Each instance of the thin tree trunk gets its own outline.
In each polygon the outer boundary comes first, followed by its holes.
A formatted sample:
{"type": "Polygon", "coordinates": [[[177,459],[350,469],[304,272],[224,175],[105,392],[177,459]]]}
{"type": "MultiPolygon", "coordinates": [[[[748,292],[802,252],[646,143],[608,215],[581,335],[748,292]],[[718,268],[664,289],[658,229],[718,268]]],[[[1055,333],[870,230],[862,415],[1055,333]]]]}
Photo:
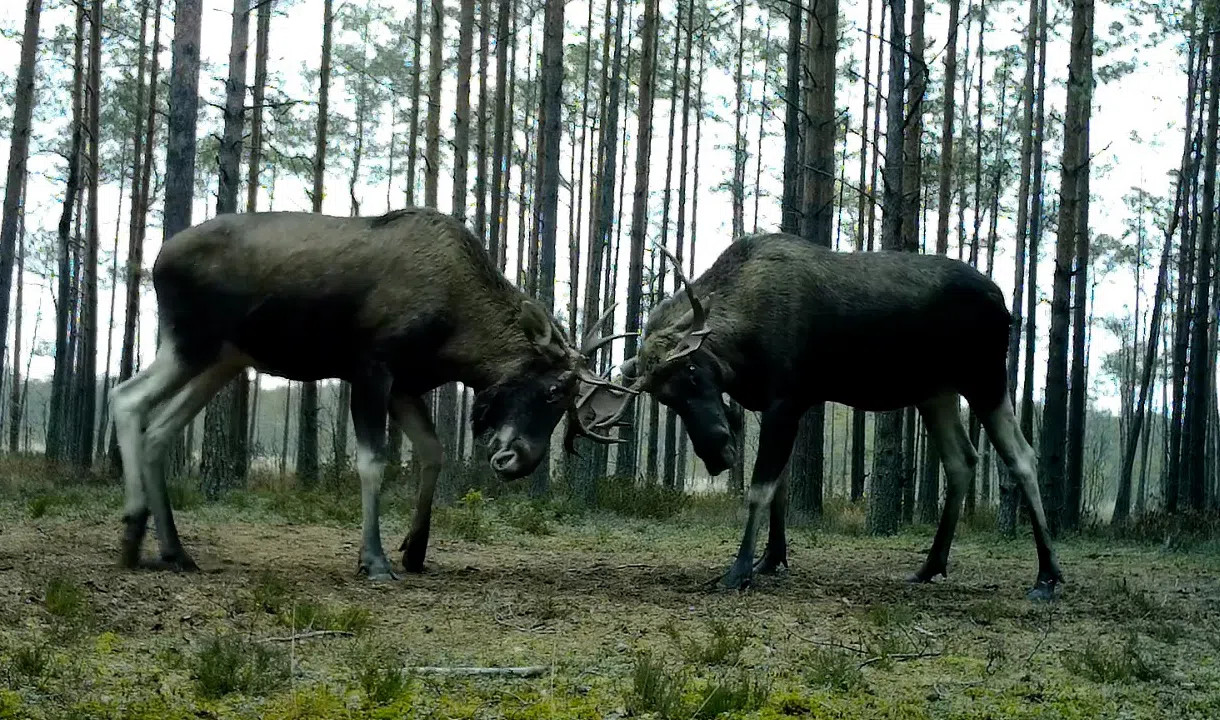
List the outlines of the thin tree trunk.
{"type": "MultiPolygon", "coordinates": [[[[312,210],[316,213],[322,212],[326,158],[333,21],[333,0],[324,0],[323,29],[323,41],[320,67],[318,112],[313,167],[312,210]]],[[[318,424],[318,387],[316,382],[302,382],[299,402],[298,437],[295,468],[298,481],[305,487],[315,487],[319,479],[318,424]]],[[[435,206],[435,196],[430,206],[435,206]]]]}
{"type": "MultiPolygon", "coordinates": [[[[887,111],[887,138],[885,164],[885,183],[882,239],[883,247],[888,250],[903,250],[901,204],[903,188],[902,166],[903,92],[906,44],[905,33],[905,0],[890,0],[890,26],[889,43],[890,48],[887,111]]],[[[897,532],[900,518],[903,428],[903,410],[895,410],[878,414],[875,433],[874,479],[867,515],[868,532],[875,535],[888,535],[897,532]]],[[[891,362],[900,363],[902,358],[893,358],[891,362]]]]}
{"type": "MultiPolygon", "coordinates": [[[[225,490],[235,487],[244,474],[245,462],[242,456],[246,433],[240,421],[248,390],[243,393],[238,386],[246,383],[243,371],[218,392],[209,403],[205,411],[201,468],[202,492],[210,499],[217,499],[225,490]]],[[[249,16],[249,0],[233,0],[231,37],[224,117],[224,128],[219,150],[219,179],[216,211],[218,215],[237,213],[241,157],[243,146],[249,16]]]]}
{"type": "MultiPolygon", "coordinates": [[[[960,0],[949,0],[948,38],[945,55],[944,86],[938,184],[936,252],[944,256],[948,251],[949,218],[951,209],[951,176],[953,164],[957,69],[957,42],[960,7],[960,0]]],[[[940,475],[940,453],[936,442],[928,442],[925,456],[918,500],[918,518],[921,523],[935,523],[939,514],[940,475]]]]}
{"type": "MultiPolygon", "coordinates": [[[[0,338],[7,338],[10,295],[20,212],[25,215],[21,203],[24,187],[31,129],[32,110],[35,99],[34,75],[39,35],[41,0],[27,0],[19,63],[14,94],[14,107],[6,174],[5,192],[0,223],[0,338]]],[[[3,354],[0,352],[0,377],[3,377],[3,354]]],[[[18,375],[16,354],[14,356],[14,379],[18,375]]]]}
{"type": "MultiPolygon", "coordinates": [[[[265,96],[271,12],[271,0],[258,4],[256,39],[255,70],[253,92],[253,114],[251,118],[251,129],[249,159],[247,175],[247,194],[246,211],[252,213],[258,211],[258,199],[261,183],[260,177],[263,147],[263,107],[265,96]]],[[[242,463],[239,471],[243,477],[248,473],[255,447],[260,385],[260,375],[256,370],[249,406],[242,397],[240,411],[245,417],[237,422],[237,427],[246,429],[245,446],[239,459],[242,463]]],[[[239,392],[248,385],[243,375],[240,379],[239,392]]]]}
{"type": "MultiPolygon", "coordinates": [[[[862,101],[858,187],[862,189],[866,188],[866,176],[868,152],[868,130],[870,91],[868,86],[872,56],[873,0],[868,0],[865,42],[862,101]]],[[[864,409],[853,408],[851,416],[852,430],[850,489],[850,498],[853,503],[859,501],[863,495],[865,479],[865,463],[866,417],[864,409]]],[[[862,253],[865,249],[865,218],[867,193],[861,191],[858,195],[855,250],[862,253]]],[[[871,216],[869,220],[871,236],[871,216]]],[[[875,189],[868,187],[870,193],[875,189]]]]}
{"type": "MultiPolygon", "coordinates": [[[[24,173],[22,177],[23,188],[19,207],[21,215],[18,219],[16,270],[16,298],[14,314],[13,366],[10,405],[9,451],[12,455],[18,452],[20,432],[23,421],[24,398],[20,362],[22,350],[22,327],[25,247],[25,189],[26,178],[24,173]]],[[[26,375],[28,383],[28,369],[26,375]]]]}
{"type": "Polygon", "coordinates": [[[1208,117],[1203,146],[1203,182],[1197,271],[1192,312],[1189,365],[1185,403],[1185,427],[1182,438],[1182,455],[1184,467],[1179,494],[1192,510],[1203,510],[1207,494],[1206,473],[1207,462],[1206,441],[1211,393],[1209,375],[1210,368],[1208,337],[1210,300],[1209,296],[1213,241],[1216,215],[1216,177],[1218,130],[1220,123],[1220,38],[1211,41],[1210,66],[1208,73],[1208,117]]]}
{"type": "MultiPolygon", "coordinates": [[[[641,319],[643,254],[648,210],[647,200],[650,164],[654,79],[653,67],[656,61],[657,17],[657,0],[645,0],[638,106],[638,121],[635,164],[635,184],[633,193],[630,256],[627,289],[626,320],[626,332],[638,334],[641,319]]],[[[623,427],[618,437],[625,441],[618,446],[616,465],[618,475],[634,478],[637,472],[637,450],[636,413],[629,413],[623,417],[623,427]]],[[[625,342],[624,360],[634,357],[637,351],[638,335],[629,335],[625,342]]],[[[680,216],[679,221],[678,259],[681,260],[681,239],[682,225],[680,216]]],[[[679,189],[679,216],[684,208],[684,191],[679,189]]],[[[686,68],[690,68],[690,41],[688,32],[686,68]]],[[[684,109],[689,99],[689,77],[684,97],[684,109]]],[[[687,121],[684,116],[684,136],[687,121]]]]}
{"type": "MultiPolygon", "coordinates": [[[[422,33],[424,9],[424,0],[416,0],[414,24],[411,75],[411,106],[408,127],[408,160],[405,203],[409,206],[415,205],[416,180],[416,166],[419,155],[418,149],[419,131],[419,108],[421,93],[421,77],[422,33]]],[[[501,0],[501,13],[505,12],[509,0],[501,0]]],[[[502,43],[504,34],[501,30],[497,39],[498,45],[502,43]]],[[[502,94],[498,88],[498,105],[502,105],[502,94]]],[[[497,131],[496,140],[501,143],[501,133],[497,131]]],[[[496,217],[494,208],[492,217],[496,217]]],[[[502,60],[499,68],[503,67],[502,60]]]]}
{"type": "Polygon", "coordinates": [[[1081,234],[1088,229],[1081,226],[1082,194],[1087,187],[1083,177],[1088,174],[1087,140],[1091,75],[1087,61],[1092,52],[1092,34],[1093,0],[1073,0],[1073,11],[1067,104],[1065,112],[1064,145],[1052,304],[1043,424],[1040,440],[1040,478],[1044,480],[1048,519],[1051,531],[1056,534],[1064,527],[1067,472],[1066,462],[1068,407],[1068,349],[1073,261],[1081,234]]]}
{"type": "MultiPolygon", "coordinates": [[[[806,107],[805,171],[802,214],[804,222],[803,235],[811,244],[831,248],[834,217],[834,154],[837,125],[835,100],[838,0],[811,0],[811,15],[807,31],[808,53],[806,107]]],[[[800,421],[789,466],[791,475],[793,508],[807,516],[816,517],[822,513],[825,457],[825,403],[817,403],[808,409],[800,421]]]]}

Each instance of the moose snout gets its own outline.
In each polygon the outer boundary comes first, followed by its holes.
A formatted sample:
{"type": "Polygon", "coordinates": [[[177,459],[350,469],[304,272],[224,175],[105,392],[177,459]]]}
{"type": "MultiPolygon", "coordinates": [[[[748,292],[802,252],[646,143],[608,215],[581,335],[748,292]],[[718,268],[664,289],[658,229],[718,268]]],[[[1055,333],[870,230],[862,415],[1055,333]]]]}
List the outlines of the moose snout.
{"type": "Polygon", "coordinates": [[[513,437],[507,433],[503,433],[492,437],[489,443],[489,463],[494,471],[505,479],[514,479],[528,474],[533,468],[529,444],[519,437],[513,437]]]}

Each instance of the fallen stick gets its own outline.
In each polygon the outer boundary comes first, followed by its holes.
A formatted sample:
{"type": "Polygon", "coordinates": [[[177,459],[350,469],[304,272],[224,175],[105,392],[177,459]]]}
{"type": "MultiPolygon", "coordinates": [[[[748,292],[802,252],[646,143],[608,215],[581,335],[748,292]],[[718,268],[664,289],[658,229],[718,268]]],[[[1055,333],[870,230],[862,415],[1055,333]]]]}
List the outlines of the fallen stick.
{"type": "Polygon", "coordinates": [[[939,652],[922,652],[920,653],[907,653],[893,654],[869,658],[859,664],[858,669],[862,669],[865,667],[884,660],[903,661],[938,657],[942,654],[939,652]]]}
{"type": "Polygon", "coordinates": [[[424,667],[409,667],[404,669],[410,673],[457,676],[506,676],[524,678],[540,677],[551,669],[546,666],[500,667],[424,667]]]}
{"type": "Polygon", "coordinates": [[[300,640],[326,636],[342,636],[349,637],[354,635],[351,631],[331,630],[318,630],[316,631],[309,631],[289,636],[267,638],[263,642],[294,642],[300,640]]]}

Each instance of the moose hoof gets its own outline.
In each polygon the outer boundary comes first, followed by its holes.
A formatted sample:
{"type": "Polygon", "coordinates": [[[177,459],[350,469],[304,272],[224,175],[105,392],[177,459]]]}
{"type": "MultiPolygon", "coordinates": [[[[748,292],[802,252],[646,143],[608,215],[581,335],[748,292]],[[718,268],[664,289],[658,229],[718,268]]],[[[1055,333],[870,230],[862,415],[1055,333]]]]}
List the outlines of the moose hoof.
{"type": "Polygon", "coordinates": [[[142,543],[146,530],[147,514],[135,518],[124,518],[124,530],[121,542],[120,559],[121,566],[128,569],[134,569],[140,566],[140,552],[142,543]]]}
{"type": "Polygon", "coordinates": [[[938,575],[947,579],[947,570],[942,566],[928,566],[926,565],[906,578],[908,582],[914,584],[923,584],[932,583],[938,575]]]}
{"type": "Polygon", "coordinates": [[[753,570],[754,574],[767,575],[775,575],[788,571],[788,563],[786,557],[781,556],[777,557],[773,557],[769,554],[765,554],[763,558],[755,564],[753,570]]]}
{"type": "Polygon", "coordinates": [[[181,549],[177,551],[165,554],[156,560],[150,561],[147,565],[148,569],[177,572],[199,572],[199,567],[186,551],[181,549]]]}
{"type": "Polygon", "coordinates": [[[750,587],[752,579],[752,566],[749,564],[735,563],[721,578],[718,585],[723,589],[733,589],[744,590],[750,587]]]}
{"type": "Polygon", "coordinates": [[[404,570],[409,573],[420,574],[425,572],[424,559],[425,555],[425,551],[415,551],[409,546],[403,554],[402,562],[404,570]]]}
{"type": "Polygon", "coordinates": [[[384,555],[376,556],[363,557],[358,565],[357,574],[366,576],[369,581],[397,581],[401,577],[393,571],[388,560],[384,555]]]}

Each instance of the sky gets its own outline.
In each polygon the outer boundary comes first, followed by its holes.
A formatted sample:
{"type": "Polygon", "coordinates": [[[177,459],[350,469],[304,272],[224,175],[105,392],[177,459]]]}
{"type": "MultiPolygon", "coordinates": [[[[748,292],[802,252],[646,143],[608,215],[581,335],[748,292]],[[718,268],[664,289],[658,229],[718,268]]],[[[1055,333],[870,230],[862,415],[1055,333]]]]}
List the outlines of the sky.
{"type": "MultiPolygon", "coordinates": [[[[1181,37],[1172,36],[1156,47],[1111,50],[1094,61],[1099,68],[1113,61],[1134,61],[1135,70],[1115,81],[1099,84],[1094,93],[1090,143],[1093,156],[1091,222],[1094,234],[1123,235],[1130,215],[1122,196],[1137,185],[1164,196],[1172,190],[1167,174],[1179,164],[1185,91],[1181,37]]],[[[734,86],[731,70],[708,63],[703,86],[705,108],[717,117],[703,120],[698,186],[687,212],[697,218],[696,277],[732,242],[729,192],[716,187],[732,176],[734,86]]],[[[302,71],[318,66],[321,42],[322,0],[279,0],[271,25],[269,68],[283,78],[285,95],[302,100],[317,97],[302,71]]],[[[757,144],[758,113],[748,116],[749,179],[762,159],[762,194],[756,221],[753,196],[746,197],[746,230],[778,231],[783,121],[776,87],[772,86],[762,146],[757,144]]],[[[229,44],[232,2],[203,0],[200,133],[218,131],[229,44]]],[[[39,142],[66,131],[67,117],[37,126],[29,169],[27,226],[33,231],[53,231],[60,212],[64,161],[39,142]]],[[[27,271],[24,303],[23,354],[35,339],[40,352],[29,363],[32,377],[49,377],[53,364],[47,344],[52,338],[53,300],[47,281],[27,271]]],[[[1052,33],[1048,57],[1048,109],[1061,113],[1068,57],[1069,12],[1059,3],[1051,3],[1052,33]]],[[[669,113],[669,97],[661,96],[655,104],[651,161],[649,241],[658,237],[669,113]]],[[[863,63],[867,0],[840,2],[841,65],[853,57],[858,71],[863,63]]],[[[1095,316],[1127,315],[1135,297],[1135,282],[1129,270],[1102,278],[1095,291],[1095,316]]],[[[106,253],[119,232],[119,264],[125,262],[127,202],[115,184],[101,189],[101,236],[106,253]]],[[[1036,387],[1039,394],[1045,380],[1045,352],[1054,234],[1044,234],[1041,252],[1036,387]]],[[[1027,11],[1022,5],[987,1],[992,27],[987,34],[988,49],[1019,43],[1027,11]]],[[[0,64],[11,75],[17,67],[24,2],[0,3],[0,64]]],[[[401,174],[390,187],[364,179],[357,187],[363,214],[377,214],[403,203],[405,185],[401,174]]],[[[304,182],[280,174],[273,191],[264,186],[259,205],[280,210],[310,210],[304,182]]],[[[1013,294],[1013,213],[1001,212],[994,278],[1008,299],[1013,294]]],[[[1120,32],[1154,30],[1151,17],[1132,25],[1114,2],[1097,3],[1096,32],[1099,47],[1120,32]]],[[[555,307],[565,308],[569,299],[567,219],[572,197],[561,189],[555,307]]],[[[935,79],[941,72],[947,27],[947,4],[929,5],[926,57],[935,79]]],[[[349,214],[346,168],[335,158],[328,169],[324,213],[349,214]]],[[[154,349],[156,299],[147,291],[141,301],[141,358],[147,363],[154,349]]],[[[839,80],[837,102],[855,129],[859,124],[862,84],[839,80]]],[[[200,162],[195,173],[209,179],[209,197],[196,199],[192,219],[197,223],[215,214],[215,163],[200,162]]],[[[572,0],[566,5],[567,43],[583,43],[587,3],[572,0]]],[[[1092,400],[1102,407],[1116,411],[1119,399],[1094,362],[1091,374],[1092,400]]],[[[626,131],[628,200],[620,221],[628,228],[637,127],[633,112],[626,131]]],[[[1055,141],[1046,143],[1047,204],[1057,199],[1059,150],[1055,141]]],[[[454,106],[455,72],[445,74],[441,113],[442,136],[450,131],[454,106]]],[[[72,11],[58,7],[43,12],[42,33],[46,38],[60,25],[72,28],[72,11]]],[[[749,103],[760,99],[762,61],[746,56],[749,103]]],[[[1091,359],[1118,348],[1118,340],[1098,325],[1092,335],[1091,359]]],[[[163,238],[155,218],[151,218],[144,263],[150,268],[163,238]]],[[[352,105],[340,79],[331,88],[332,112],[351,114],[352,105]]],[[[167,0],[163,32],[162,72],[168,70],[173,1],[167,0]]],[[[123,312],[121,292],[116,304],[111,367],[117,369],[123,312]]],[[[109,283],[104,283],[99,300],[103,356],[110,310],[109,283]]],[[[452,210],[450,174],[440,173],[439,209],[452,210]]],[[[383,142],[406,129],[391,122],[388,112],[375,125],[383,142]]],[[[509,277],[516,266],[516,206],[509,220],[509,277]]],[[[571,148],[565,135],[561,160],[562,173],[568,180],[571,148]]],[[[735,7],[724,0],[707,0],[714,11],[731,16],[735,7]]],[[[1145,272],[1143,306],[1148,306],[1155,267],[1145,272]]],[[[45,82],[50,56],[44,45],[37,82],[45,82]]],[[[746,24],[758,28],[762,11],[750,4],[746,24]]],[[[671,24],[662,29],[662,54],[672,49],[671,24]]],[[[787,28],[778,16],[772,23],[772,38],[782,38],[787,28]]],[[[988,57],[984,76],[991,94],[995,60],[988,57]]],[[[737,25],[729,23],[717,39],[725,48],[737,25]]],[[[454,43],[459,29],[455,21],[445,26],[446,40],[454,43]]],[[[565,78],[564,95],[575,93],[580,77],[565,78]]],[[[522,37],[517,72],[524,73],[526,46],[522,37]]],[[[390,4],[400,19],[414,4],[390,4]]],[[[675,3],[661,2],[662,16],[672,18],[675,3]]],[[[859,149],[858,135],[848,133],[848,152],[859,149]]],[[[537,53],[542,19],[540,11],[534,20],[537,53]]],[[[971,33],[971,68],[976,65],[975,31],[971,33]]],[[[8,138],[0,140],[0,158],[7,158],[8,138]]],[[[692,115],[690,161],[694,162],[694,119],[692,115]]],[[[928,114],[924,123],[939,126],[941,117],[928,114]]],[[[603,4],[594,7],[598,35],[603,4]]],[[[1015,207],[1015,181],[1005,201],[1015,207]]],[[[517,127],[516,143],[524,142],[525,128],[517,127]]],[[[1014,123],[1005,134],[1019,143],[1014,123]]],[[[966,211],[967,228],[973,225],[972,211],[966,211]]],[[[676,152],[673,185],[679,181],[676,152]]],[[[772,68],[773,78],[780,78],[782,68],[772,68]]],[[[252,75],[253,21],[250,34],[252,75]]],[[[855,207],[850,193],[843,202],[855,207]]]]}

